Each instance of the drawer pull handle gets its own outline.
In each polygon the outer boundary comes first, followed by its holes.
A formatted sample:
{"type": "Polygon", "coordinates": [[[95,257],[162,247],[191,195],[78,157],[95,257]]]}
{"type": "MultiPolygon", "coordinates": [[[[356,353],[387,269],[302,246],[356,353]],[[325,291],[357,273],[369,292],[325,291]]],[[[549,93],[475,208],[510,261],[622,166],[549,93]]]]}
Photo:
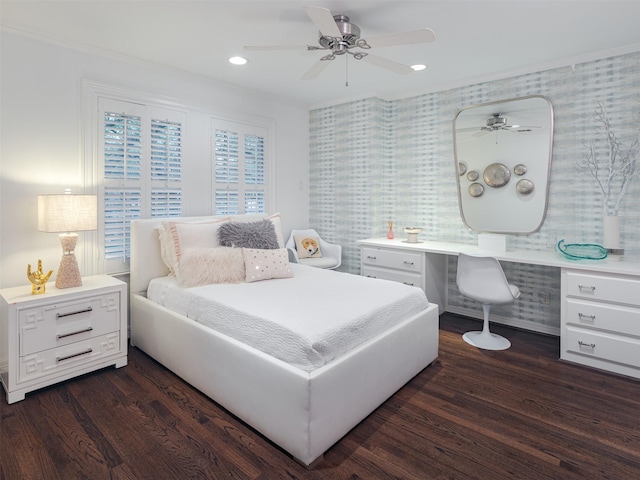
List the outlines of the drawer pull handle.
{"type": "Polygon", "coordinates": [[[412,283],[406,282],[402,282],[406,285],[411,286],[416,286],[412,283]]]}
{"type": "Polygon", "coordinates": [[[70,359],[87,354],[92,353],[92,349],[90,348],[82,352],[62,357],[56,357],[56,362],[61,362],[70,359]]]}
{"type": "Polygon", "coordinates": [[[65,317],[79,314],[84,313],[90,312],[92,311],[92,307],[91,307],[86,308],[86,309],[68,313],[62,314],[58,313],[57,315],[56,313],[56,318],[61,318],[65,317]]]}
{"type": "Polygon", "coordinates": [[[376,260],[377,258],[376,256],[372,256],[368,255],[366,258],[369,260],[376,260]]]}
{"type": "Polygon", "coordinates": [[[402,262],[406,265],[413,266],[414,264],[414,262],[406,261],[402,262]]]}
{"type": "Polygon", "coordinates": [[[588,347],[594,349],[596,345],[594,344],[596,343],[587,343],[580,340],[578,342],[579,346],[584,347],[588,347]]]}
{"type": "Polygon", "coordinates": [[[582,284],[578,284],[579,291],[584,292],[582,291],[587,291],[592,293],[595,291],[596,287],[592,285],[588,286],[582,284]]]}
{"type": "Polygon", "coordinates": [[[89,327],[75,332],[64,334],[60,334],[56,336],[56,339],[60,340],[60,339],[76,335],[83,333],[91,332],[93,329],[92,327],[89,327]]]}
{"type": "Polygon", "coordinates": [[[596,316],[594,315],[590,315],[584,314],[579,312],[578,315],[580,320],[587,319],[592,321],[595,320],[596,316]]]}
{"type": "Polygon", "coordinates": [[[377,278],[376,276],[372,275],[366,275],[367,278],[377,278]]]}

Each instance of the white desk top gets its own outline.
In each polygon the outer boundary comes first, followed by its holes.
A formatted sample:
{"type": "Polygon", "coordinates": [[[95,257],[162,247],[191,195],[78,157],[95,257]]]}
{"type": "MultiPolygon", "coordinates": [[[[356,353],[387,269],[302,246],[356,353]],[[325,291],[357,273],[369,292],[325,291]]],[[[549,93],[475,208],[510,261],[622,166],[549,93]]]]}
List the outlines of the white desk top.
{"type": "Polygon", "coordinates": [[[565,258],[555,251],[549,250],[520,250],[504,251],[482,250],[477,245],[448,242],[442,242],[425,240],[420,243],[408,243],[403,239],[395,239],[391,240],[382,237],[362,240],[356,242],[360,245],[378,247],[390,247],[422,252],[451,255],[462,253],[491,256],[499,260],[510,262],[549,266],[553,267],[586,270],[597,272],[632,275],[640,275],[640,258],[631,256],[621,256],[611,255],[603,260],[584,260],[572,261],[565,258]]]}

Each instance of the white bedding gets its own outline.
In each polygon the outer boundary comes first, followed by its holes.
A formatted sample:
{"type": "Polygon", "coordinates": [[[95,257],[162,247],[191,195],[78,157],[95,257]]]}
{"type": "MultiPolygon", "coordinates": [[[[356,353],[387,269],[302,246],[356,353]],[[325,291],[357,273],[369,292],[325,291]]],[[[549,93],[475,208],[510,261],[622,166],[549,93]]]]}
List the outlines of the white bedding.
{"type": "Polygon", "coordinates": [[[295,264],[291,264],[294,278],[275,279],[251,283],[209,285],[189,288],[181,288],[174,277],[156,278],[150,282],[146,296],[151,300],[305,371],[311,371],[329,362],[427,307],[428,302],[423,291],[419,288],[393,282],[295,264]]]}

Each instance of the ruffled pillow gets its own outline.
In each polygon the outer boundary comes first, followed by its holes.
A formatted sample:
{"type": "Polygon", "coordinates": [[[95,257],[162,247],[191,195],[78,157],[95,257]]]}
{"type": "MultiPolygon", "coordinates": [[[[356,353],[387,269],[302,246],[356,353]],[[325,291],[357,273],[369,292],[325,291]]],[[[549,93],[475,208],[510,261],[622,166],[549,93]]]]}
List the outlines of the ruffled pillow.
{"type": "Polygon", "coordinates": [[[165,221],[156,229],[159,235],[161,256],[163,261],[170,271],[169,275],[175,275],[179,267],[180,258],[183,252],[191,248],[212,247],[220,246],[217,234],[217,230],[221,225],[229,220],[229,217],[215,219],[186,222],[176,221],[165,221]]]}

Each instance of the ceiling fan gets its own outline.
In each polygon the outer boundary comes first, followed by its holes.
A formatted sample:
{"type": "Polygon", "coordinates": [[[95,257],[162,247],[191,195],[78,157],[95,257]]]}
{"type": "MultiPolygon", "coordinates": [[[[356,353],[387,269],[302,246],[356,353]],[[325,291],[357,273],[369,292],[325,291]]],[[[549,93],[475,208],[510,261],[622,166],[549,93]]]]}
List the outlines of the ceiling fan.
{"type": "Polygon", "coordinates": [[[320,7],[304,6],[304,11],[319,30],[319,36],[318,45],[297,46],[293,45],[271,46],[244,46],[246,51],[290,50],[325,51],[329,52],[319,59],[300,79],[307,80],[316,78],[336,57],[347,54],[354,58],[391,71],[401,75],[411,74],[414,70],[410,67],[388,59],[376,56],[364,51],[378,47],[415,44],[431,42],[435,40],[434,32],[427,28],[366,39],[360,38],[360,27],[350,22],[350,18],[345,15],[333,15],[328,9],[320,7]]]}
{"type": "Polygon", "coordinates": [[[497,114],[493,114],[491,118],[487,119],[486,125],[481,127],[481,130],[490,132],[500,130],[523,131],[527,131],[533,128],[539,128],[537,127],[524,127],[516,124],[512,125],[508,125],[507,118],[503,116],[503,114],[499,113],[497,114]]]}
{"type": "Polygon", "coordinates": [[[473,127],[458,129],[456,131],[462,132],[477,131],[472,135],[476,136],[480,136],[490,132],[496,132],[503,130],[514,132],[525,133],[531,132],[533,129],[542,128],[538,126],[522,126],[517,124],[509,125],[506,117],[501,113],[496,113],[486,120],[485,125],[478,127],[473,127]]]}

